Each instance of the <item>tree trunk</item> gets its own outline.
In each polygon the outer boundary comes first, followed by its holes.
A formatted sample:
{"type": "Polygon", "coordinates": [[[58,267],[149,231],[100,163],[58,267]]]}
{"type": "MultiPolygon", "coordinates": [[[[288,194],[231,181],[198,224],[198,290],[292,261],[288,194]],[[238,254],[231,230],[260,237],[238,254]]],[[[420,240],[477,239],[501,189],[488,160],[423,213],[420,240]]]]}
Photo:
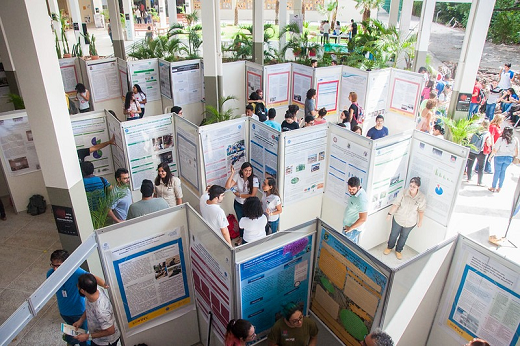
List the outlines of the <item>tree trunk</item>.
{"type": "Polygon", "coordinates": [[[362,20],[362,21],[366,21],[370,18],[371,14],[371,12],[369,8],[365,8],[363,13],[362,20]]]}
{"type": "Polygon", "coordinates": [[[338,6],[339,1],[336,1],[336,4],[333,11],[332,12],[332,21],[331,30],[334,30],[336,25],[337,16],[338,6]]]}
{"type": "Polygon", "coordinates": [[[301,11],[302,15],[302,21],[305,21],[305,0],[302,0],[302,7],[301,11]]]}
{"type": "Polygon", "coordinates": [[[239,18],[239,13],[238,4],[235,5],[234,16],[234,25],[237,26],[238,26],[239,18]]]}
{"type": "Polygon", "coordinates": [[[275,6],[275,25],[279,25],[279,16],[280,4],[279,0],[277,0],[275,6]]]}

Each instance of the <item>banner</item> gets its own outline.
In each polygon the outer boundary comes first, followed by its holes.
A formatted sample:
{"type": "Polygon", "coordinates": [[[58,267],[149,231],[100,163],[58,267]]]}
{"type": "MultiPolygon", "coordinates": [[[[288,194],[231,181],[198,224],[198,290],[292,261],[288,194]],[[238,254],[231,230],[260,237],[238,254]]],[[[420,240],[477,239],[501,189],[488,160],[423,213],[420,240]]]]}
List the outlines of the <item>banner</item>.
{"type": "Polygon", "coordinates": [[[383,69],[385,70],[371,71],[369,73],[367,90],[369,90],[366,96],[365,105],[365,115],[366,117],[365,122],[371,118],[374,118],[378,115],[384,115],[386,112],[386,108],[387,104],[389,83],[391,70],[389,69],[383,69]]]}
{"type": "Polygon", "coordinates": [[[146,95],[147,102],[161,100],[160,93],[159,74],[158,59],[151,59],[141,60],[128,62],[128,66],[131,84],[131,85],[138,84],[146,95]]]}
{"type": "Polygon", "coordinates": [[[284,106],[289,104],[289,94],[291,67],[291,63],[286,63],[282,64],[277,64],[264,67],[264,73],[266,77],[265,103],[267,108],[284,106]]]}
{"type": "Polygon", "coordinates": [[[76,58],[68,58],[64,59],[59,59],[59,65],[65,92],[70,93],[75,92],[75,88],[78,83],[78,79],[75,62],[76,62],[76,58]]]}
{"type": "Polygon", "coordinates": [[[307,91],[313,87],[313,81],[314,69],[311,67],[294,63],[292,63],[292,102],[300,105],[304,105],[305,103],[307,91]]]}
{"type": "Polygon", "coordinates": [[[349,100],[349,96],[350,92],[355,92],[357,95],[357,101],[360,106],[365,107],[365,100],[368,81],[368,76],[367,72],[346,66],[342,66],[341,83],[341,92],[339,102],[339,111],[348,110],[351,104],[349,100]]]}
{"type": "Polygon", "coordinates": [[[176,63],[171,63],[171,82],[173,93],[173,97],[174,105],[179,106],[190,104],[199,103],[203,101],[204,97],[204,90],[202,64],[200,60],[193,60],[189,61],[185,61],[176,63]]]}
{"type": "Polygon", "coordinates": [[[405,71],[401,71],[394,69],[392,72],[390,99],[390,103],[389,107],[390,111],[410,117],[415,118],[417,111],[416,107],[418,106],[424,80],[422,75],[417,73],[413,73],[405,71]]]}
{"type": "Polygon", "coordinates": [[[316,99],[317,109],[326,108],[328,114],[336,114],[338,109],[339,86],[340,82],[341,70],[342,70],[340,66],[336,67],[322,68],[316,69],[317,88],[316,86],[317,94],[316,99]]]}
{"type": "Polygon", "coordinates": [[[7,168],[9,175],[16,176],[40,170],[40,166],[35,147],[32,134],[27,115],[10,119],[0,120],[0,140],[2,152],[7,168]]]}
{"type": "Polygon", "coordinates": [[[197,137],[188,132],[179,125],[177,128],[177,137],[176,142],[178,147],[179,159],[178,157],[179,165],[179,176],[187,180],[198,192],[200,189],[200,184],[198,170],[199,170],[198,166],[200,162],[198,155],[199,150],[197,145],[198,141],[197,137]]]}
{"type": "Polygon", "coordinates": [[[262,66],[254,63],[246,62],[246,99],[249,99],[250,93],[255,92],[259,89],[263,90],[263,71],[262,66]]]}
{"type": "Polygon", "coordinates": [[[172,99],[172,95],[170,79],[170,62],[161,59],[160,58],[158,62],[159,66],[159,72],[160,90],[162,95],[170,99],[172,99]]]}
{"type": "Polygon", "coordinates": [[[91,89],[91,94],[94,102],[100,102],[112,99],[120,98],[122,94],[121,89],[121,83],[118,69],[118,65],[115,60],[107,61],[101,61],[97,63],[88,62],[86,67],[91,89]]]}
{"type": "Polygon", "coordinates": [[[255,174],[261,179],[265,177],[270,176],[276,179],[278,178],[278,156],[280,132],[266,125],[252,121],[250,123],[250,153],[251,157],[250,162],[255,170],[255,174]]]}

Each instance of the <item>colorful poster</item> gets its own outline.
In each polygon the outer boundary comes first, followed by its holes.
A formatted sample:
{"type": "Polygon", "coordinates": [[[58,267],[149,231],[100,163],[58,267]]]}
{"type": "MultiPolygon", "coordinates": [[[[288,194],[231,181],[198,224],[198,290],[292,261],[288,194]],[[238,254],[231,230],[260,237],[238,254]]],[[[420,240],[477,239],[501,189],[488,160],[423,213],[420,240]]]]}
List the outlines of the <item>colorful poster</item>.
{"type": "Polygon", "coordinates": [[[160,116],[153,116],[122,123],[123,127],[128,158],[130,175],[133,190],[140,189],[141,184],[144,179],[154,180],[157,175],[157,165],[162,162],[167,162],[173,175],[177,175],[177,165],[174,145],[173,140],[173,127],[171,115],[162,115],[160,116]]]}
{"type": "Polygon", "coordinates": [[[264,72],[266,76],[267,85],[266,88],[265,100],[267,108],[284,106],[289,104],[289,91],[290,83],[291,63],[287,63],[283,64],[278,64],[264,67],[264,72]]]}
{"type": "Polygon", "coordinates": [[[294,302],[301,306],[303,313],[307,314],[308,304],[308,295],[311,278],[313,236],[308,236],[239,264],[239,290],[241,318],[246,319],[255,326],[258,340],[266,337],[271,327],[281,316],[282,306],[289,302],[294,302]]]}
{"type": "Polygon", "coordinates": [[[304,105],[306,97],[307,91],[313,87],[313,81],[314,69],[311,67],[292,63],[292,102],[300,105],[304,105]]]}
{"type": "Polygon", "coordinates": [[[147,59],[145,60],[141,60],[128,62],[131,85],[138,84],[146,95],[147,102],[161,100],[160,92],[159,75],[158,59],[147,59]]]}
{"type": "Polygon", "coordinates": [[[391,69],[384,69],[386,70],[372,71],[369,72],[368,89],[369,91],[366,96],[365,113],[366,118],[365,122],[372,118],[376,117],[378,115],[384,115],[386,112],[390,75],[391,69]]]}
{"type": "Polygon", "coordinates": [[[346,138],[332,134],[330,145],[330,150],[328,164],[328,173],[325,194],[329,197],[334,199],[343,205],[347,205],[350,195],[348,192],[348,179],[353,176],[358,177],[361,181],[361,186],[366,189],[368,182],[368,174],[371,152],[367,147],[357,144],[346,138]]]}
{"type": "Polygon", "coordinates": [[[179,176],[183,178],[187,181],[198,191],[200,190],[200,186],[198,169],[199,165],[198,148],[198,138],[185,130],[180,126],[177,127],[177,142],[179,157],[178,159],[179,163],[179,176]]]}
{"type": "Polygon", "coordinates": [[[390,96],[390,110],[396,113],[414,118],[417,112],[416,108],[418,105],[420,94],[422,90],[423,80],[424,82],[423,76],[419,74],[413,74],[409,72],[401,72],[397,70],[394,70],[390,96]]]}
{"type": "Polygon", "coordinates": [[[59,65],[65,92],[70,93],[75,92],[75,88],[78,82],[78,78],[76,68],[75,61],[76,63],[76,58],[67,58],[65,59],[59,59],[59,65]]]}
{"type": "Polygon", "coordinates": [[[347,245],[338,239],[339,235],[321,229],[317,261],[315,268],[311,297],[311,309],[332,332],[346,345],[358,345],[371,330],[376,313],[381,307],[388,279],[385,275],[377,270],[377,266],[366,261],[347,245]]]}
{"type": "Polygon", "coordinates": [[[366,92],[368,80],[366,72],[345,66],[343,66],[343,70],[341,76],[341,90],[339,102],[339,107],[340,111],[348,110],[351,104],[349,100],[349,96],[350,92],[355,92],[357,95],[357,102],[361,107],[365,107],[365,102],[366,92]]]}
{"type": "MultiPolygon", "coordinates": [[[[110,139],[105,119],[105,115],[93,118],[81,120],[72,119],[71,123],[75,141],[76,149],[89,148],[94,145],[108,141],[110,139]]],[[[96,175],[101,175],[112,174],[115,172],[112,159],[112,147],[109,145],[104,148],[96,151],[87,156],[85,160],[93,163],[96,175]]]]}
{"type": "Polygon", "coordinates": [[[178,106],[203,102],[204,96],[203,74],[200,60],[193,61],[187,61],[180,63],[171,63],[171,81],[173,93],[174,104],[178,106]]]}
{"type": "Polygon", "coordinates": [[[369,195],[369,214],[390,205],[397,196],[398,192],[407,186],[406,178],[410,141],[407,140],[402,142],[397,143],[375,150],[374,167],[372,174],[372,182],[370,187],[366,187],[369,195]]]}
{"type": "Polygon", "coordinates": [[[118,71],[118,65],[115,60],[109,61],[101,61],[98,63],[87,62],[87,73],[91,89],[90,91],[94,102],[100,102],[112,99],[120,98],[122,94],[121,89],[119,72],[118,71]]]}
{"type": "Polygon", "coordinates": [[[326,108],[328,114],[336,114],[338,109],[339,86],[340,82],[342,68],[340,66],[336,67],[332,67],[316,69],[316,77],[317,85],[316,89],[317,93],[316,99],[317,109],[326,108]]]}
{"type": "Polygon", "coordinates": [[[202,312],[202,316],[208,316],[210,311],[213,314],[212,325],[214,331],[219,337],[222,342],[224,340],[227,324],[231,318],[231,302],[233,294],[231,288],[231,273],[218,262],[204,246],[197,237],[192,237],[191,246],[191,256],[195,298],[198,307],[202,312]]]}
{"type": "Polygon", "coordinates": [[[26,115],[10,119],[0,120],[0,143],[4,160],[10,175],[15,176],[24,174],[40,170],[40,166],[33,140],[32,132],[29,124],[28,117],[26,115]]]}
{"type": "Polygon", "coordinates": [[[239,121],[235,121],[230,124],[217,126],[212,129],[202,128],[200,132],[202,140],[202,145],[206,178],[206,185],[211,185],[216,184],[221,186],[225,186],[226,181],[231,172],[230,167],[234,166],[236,173],[240,170],[241,165],[247,160],[246,154],[245,137],[246,118],[243,118],[239,121]]]}
{"type": "Polygon", "coordinates": [[[173,312],[177,309],[190,303],[191,301],[187,280],[182,240],[179,227],[170,232],[159,234],[132,242],[111,250],[109,249],[129,328],[140,325],[162,315],[173,312]]]}
{"type": "Polygon", "coordinates": [[[120,82],[121,90],[121,94],[124,98],[129,90],[128,81],[128,69],[127,65],[128,65],[126,61],[121,59],[118,59],[118,67],[120,82]]]}
{"type": "Polygon", "coordinates": [[[289,136],[285,137],[285,150],[284,154],[285,160],[285,174],[283,196],[284,204],[289,204],[323,193],[325,176],[327,132],[327,127],[318,131],[306,132],[300,132],[295,136],[289,136]]]}
{"type": "Polygon", "coordinates": [[[250,162],[254,169],[256,175],[261,178],[269,176],[277,179],[278,175],[278,155],[280,132],[266,125],[260,124],[256,122],[251,122],[250,133],[250,149],[251,157],[250,162]]]}
{"type": "Polygon", "coordinates": [[[250,63],[246,63],[246,98],[250,99],[249,98],[250,94],[255,91],[259,89],[263,90],[263,70],[261,65],[254,64],[250,63]]]}
{"type": "Polygon", "coordinates": [[[159,59],[159,74],[160,88],[161,94],[169,99],[172,99],[172,95],[170,79],[170,62],[163,60],[159,59]]]}

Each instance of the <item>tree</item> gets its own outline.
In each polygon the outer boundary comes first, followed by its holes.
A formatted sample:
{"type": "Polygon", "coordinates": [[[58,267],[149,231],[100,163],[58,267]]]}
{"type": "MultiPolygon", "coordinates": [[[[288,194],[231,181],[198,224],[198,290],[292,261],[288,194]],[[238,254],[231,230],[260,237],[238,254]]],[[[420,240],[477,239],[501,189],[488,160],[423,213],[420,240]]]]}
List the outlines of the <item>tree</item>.
{"type": "Polygon", "coordinates": [[[310,64],[309,54],[312,50],[317,53],[323,49],[323,48],[320,44],[315,42],[311,42],[309,35],[309,31],[305,29],[301,33],[298,23],[293,22],[280,29],[279,36],[289,34],[289,38],[284,46],[281,48],[280,53],[282,60],[285,60],[286,52],[291,49],[295,57],[297,62],[303,64],[310,64]]]}
{"type": "Polygon", "coordinates": [[[230,95],[225,97],[219,97],[218,108],[210,105],[206,105],[203,114],[205,116],[200,125],[202,126],[204,125],[216,123],[236,118],[236,115],[233,113],[239,108],[234,108],[232,107],[223,112],[224,104],[228,101],[238,99],[234,96],[230,95]]]}
{"type": "Polygon", "coordinates": [[[188,44],[179,49],[187,54],[188,59],[195,59],[200,58],[199,52],[203,42],[201,36],[202,27],[200,24],[196,24],[199,19],[197,11],[195,11],[189,14],[184,14],[188,25],[184,25],[181,23],[174,23],[170,28],[168,32],[168,37],[184,35],[187,36],[188,44]]]}
{"type": "Polygon", "coordinates": [[[358,9],[362,9],[361,13],[363,14],[362,21],[365,22],[370,18],[372,9],[377,9],[381,7],[384,3],[384,0],[355,0],[357,4],[354,6],[358,9]]]}
{"type": "Polygon", "coordinates": [[[331,24],[331,30],[334,30],[337,16],[338,6],[338,0],[330,0],[330,1],[323,5],[321,5],[321,4],[317,6],[317,11],[321,14],[327,16],[327,21],[328,19],[331,24]]]}
{"type": "Polygon", "coordinates": [[[383,30],[383,32],[379,39],[375,43],[375,47],[382,52],[385,61],[393,60],[392,67],[397,67],[399,61],[397,60],[404,58],[406,69],[410,69],[415,55],[415,50],[416,36],[415,34],[402,37],[400,31],[395,26],[391,26],[383,30]]]}

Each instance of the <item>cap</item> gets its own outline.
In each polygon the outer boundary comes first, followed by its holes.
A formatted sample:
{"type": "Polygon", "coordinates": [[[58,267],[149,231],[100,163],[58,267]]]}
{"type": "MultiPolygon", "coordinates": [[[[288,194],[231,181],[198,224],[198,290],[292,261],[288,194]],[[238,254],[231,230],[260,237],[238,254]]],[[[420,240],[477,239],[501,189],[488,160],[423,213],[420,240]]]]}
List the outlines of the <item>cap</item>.
{"type": "Polygon", "coordinates": [[[152,182],[153,181],[147,180],[149,179],[144,179],[142,182],[140,190],[142,194],[143,197],[151,197],[153,194],[154,190],[154,186],[152,182]]]}

